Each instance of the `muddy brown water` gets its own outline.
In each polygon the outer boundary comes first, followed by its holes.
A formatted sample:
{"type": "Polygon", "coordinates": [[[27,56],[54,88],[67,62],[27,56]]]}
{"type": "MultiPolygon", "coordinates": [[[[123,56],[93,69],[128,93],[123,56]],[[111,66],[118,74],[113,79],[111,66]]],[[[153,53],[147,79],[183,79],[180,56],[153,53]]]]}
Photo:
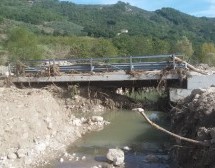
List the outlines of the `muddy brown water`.
{"type": "MultiPolygon", "coordinates": [[[[125,168],[170,168],[168,157],[165,149],[169,144],[169,137],[160,132],[156,130],[146,123],[142,117],[138,113],[131,111],[118,111],[116,112],[110,112],[104,116],[106,120],[111,122],[111,124],[105,127],[102,131],[90,133],[86,135],[81,139],[76,142],[75,145],[72,145],[67,149],[68,153],[72,154],[76,159],[72,161],[66,159],[61,163],[58,158],[45,168],[90,168],[94,166],[102,166],[108,164],[105,157],[109,148],[120,148],[129,147],[130,149],[129,151],[125,150],[125,168]],[[154,155],[156,159],[148,159],[150,155],[154,155]],[[85,160],[81,160],[82,156],[87,158],[85,160]]],[[[165,114],[161,112],[157,112],[147,112],[146,114],[157,123],[165,127],[168,127],[168,121],[165,114]]]]}

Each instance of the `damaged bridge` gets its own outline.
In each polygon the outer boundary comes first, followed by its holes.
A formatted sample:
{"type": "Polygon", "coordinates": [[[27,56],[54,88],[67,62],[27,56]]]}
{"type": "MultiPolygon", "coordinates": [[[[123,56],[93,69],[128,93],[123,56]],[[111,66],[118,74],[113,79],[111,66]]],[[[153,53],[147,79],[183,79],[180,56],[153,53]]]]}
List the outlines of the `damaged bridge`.
{"type": "Polygon", "coordinates": [[[102,87],[148,87],[157,86],[161,84],[164,84],[169,87],[173,87],[186,88],[186,75],[183,74],[183,72],[186,68],[186,64],[175,59],[181,56],[178,55],[157,55],[153,56],[135,56],[125,57],[103,58],[75,59],[63,59],[28,61],[22,63],[16,64],[11,64],[11,73],[15,73],[11,78],[12,82],[16,84],[33,84],[64,83],[68,84],[91,85],[102,87]]]}

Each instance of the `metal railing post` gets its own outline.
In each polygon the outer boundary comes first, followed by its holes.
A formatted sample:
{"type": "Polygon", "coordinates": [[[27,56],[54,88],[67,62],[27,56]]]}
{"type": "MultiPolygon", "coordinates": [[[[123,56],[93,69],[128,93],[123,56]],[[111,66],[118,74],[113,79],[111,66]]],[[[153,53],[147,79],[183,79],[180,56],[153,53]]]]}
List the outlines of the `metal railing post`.
{"type": "Polygon", "coordinates": [[[93,72],[94,68],[93,64],[93,60],[94,59],[90,58],[90,71],[93,72]]]}
{"type": "Polygon", "coordinates": [[[173,53],[172,57],[173,61],[173,69],[177,68],[176,67],[175,59],[175,55],[173,53]]]}
{"type": "Polygon", "coordinates": [[[133,64],[132,60],[132,56],[130,56],[130,71],[132,71],[134,67],[133,64]]]}

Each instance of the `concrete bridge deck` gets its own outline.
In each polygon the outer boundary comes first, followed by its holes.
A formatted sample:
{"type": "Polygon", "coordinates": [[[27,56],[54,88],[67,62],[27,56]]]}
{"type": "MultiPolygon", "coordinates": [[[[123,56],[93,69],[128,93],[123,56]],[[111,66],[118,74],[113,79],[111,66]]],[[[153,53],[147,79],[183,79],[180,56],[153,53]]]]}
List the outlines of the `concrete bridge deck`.
{"type": "MultiPolygon", "coordinates": [[[[154,56],[143,56],[127,57],[105,58],[74,59],[60,60],[47,60],[29,61],[25,64],[25,68],[20,76],[20,72],[18,72],[18,76],[11,77],[12,83],[27,83],[31,84],[42,83],[71,83],[98,85],[101,87],[103,86],[128,87],[133,87],[156,86],[162,78],[162,80],[166,80],[167,84],[174,85],[178,85],[178,87],[182,87],[181,84],[181,75],[177,73],[174,69],[181,68],[185,68],[185,64],[174,62],[175,55],[158,55],[154,56]],[[170,73],[163,75],[162,73],[164,69],[174,70],[170,73]],[[56,72],[53,71],[54,65],[57,69],[56,72]],[[152,60],[156,60],[153,62],[152,60]]],[[[16,73],[17,71],[16,67],[12,65],[12,72],[16,73]]],[[[182,85],[185,87],[186,83],[182,85]]]]}
{"type": "Polygon", "coordinates": [[[149,86],[147,87],[157,86],[162,76],[162,79],[167,81],[167,85],[168,83],[170,87],[171,86],[175,85],[181,88],[186,86],[185,85],[181,86],[180,81],[181,77],[179,74],[175,73],[171,73],[163,76],[161,75],[161,71],[148,71],[140,72],[133,74],[127,74],[127,73],[123,71],[120,71],[116,72],[95,73],[91,74],[89,73],[79,74],[64,74],[61,76],[39,77],[13,77],[12,80],[13,83],[29,83],[33,84],[40,83],[78,83],[81,85],[93,85],[106,86],[106,87],[110,86],[115,87],[113,86],[120,87],[144,87],[149,86]]]}

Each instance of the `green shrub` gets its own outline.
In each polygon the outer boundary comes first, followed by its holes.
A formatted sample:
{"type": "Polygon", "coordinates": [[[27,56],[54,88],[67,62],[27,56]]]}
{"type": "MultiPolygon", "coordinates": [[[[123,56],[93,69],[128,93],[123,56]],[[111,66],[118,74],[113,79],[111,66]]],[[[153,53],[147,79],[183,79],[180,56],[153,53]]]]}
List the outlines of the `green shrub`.
{"type": "Polygon", "coordinates": [[[28,31],[27,29],[23,28],[13,28],[9,33],[9,38],[6,45],[9,52],[9,59],[12,61],[22,60],[21,61],[33,59],[41,59],[42,57],[42,51],[38,45],[39,45],[37,38],[34,34],[28,31]]]}

